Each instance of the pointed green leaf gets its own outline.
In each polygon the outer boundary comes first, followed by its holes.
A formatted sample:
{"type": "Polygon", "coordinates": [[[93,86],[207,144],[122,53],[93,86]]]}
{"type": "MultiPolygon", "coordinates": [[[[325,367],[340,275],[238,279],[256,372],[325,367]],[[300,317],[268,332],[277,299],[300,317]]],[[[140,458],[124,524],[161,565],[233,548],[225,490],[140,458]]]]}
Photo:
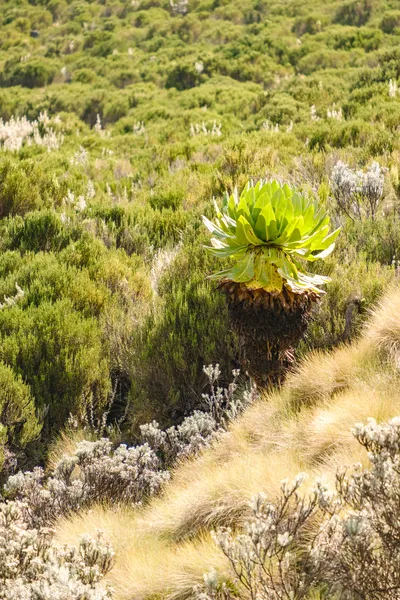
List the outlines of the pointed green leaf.
{"type": "Polygon", "coordinates": [[[231,271],[231,277],[233,281],[238,282],[242,282],[244,283],[253,279],[254,275],[254,254],[250,252],[245,255],[235,266],[231,271]]]}
{"type": "Polygon", "coordinates": [[[270,204],[267,204],[260,213],[257,220],[254,230],[259,238],[265,241],[270,241],[275,238],[277,231],[275,219],[275,214],[270,204]],[[275,224],[275,229],[271,229],[276,232],[273,238],[270,237],[269,230],[269,226],[273,221],[275,224]]]}
{"type": "Polygon", "coordinates": [[[261,245],[265,243],[262,239],[259,239],[256,235],[252,227],[242,215],[238,220],[237,224],[236,235],[239,242],[241,244],[247,243],[253,245],[261,245]]]}

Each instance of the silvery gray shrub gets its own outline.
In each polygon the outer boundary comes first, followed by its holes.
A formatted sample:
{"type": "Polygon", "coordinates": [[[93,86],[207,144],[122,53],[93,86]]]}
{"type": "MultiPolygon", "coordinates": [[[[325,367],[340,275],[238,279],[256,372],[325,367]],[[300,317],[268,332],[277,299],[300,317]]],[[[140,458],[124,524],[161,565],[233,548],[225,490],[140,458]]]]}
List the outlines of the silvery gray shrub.
{"type": "Polygon", "coordinates": [[[78,547],[56,547],[52,540],[52,531],[47,528],[30,528],[24,518],[23,506],[17,502],[0,503],[0,600],[111,600],[112,594],[111,589],[99,585],[101,580],[113,565],[113,552],[100,533],[93,539],[87,536],[82,539],[78,547]]]}
{"type": "Polygon", "coordinates": [[[382,167],[375,160],[366,171],[352,169],[349,165],[339,160],[334,167],[331,176],[331,187],[333,195],[340,210],[352,219],[375,218],[379,203],[383,196],[384,186],[384,177],[387,169],[382,167]]]}
{"type": "Polygon", "coordinates": [[[336,600],[396,600],[400,598],[400,417],[385,424],[377,424],[372,418],[366,425],[357,424],[353,431],[356,438],[369,453],[371,467],[364,469],[358,464],[349,469],[340,469],[337,473],[335,490],[330,490],[318,480],[308,496],[299,492],[305,476],[301,473],[292,483],[282,482],[280,498],[273,503],[262,495],[257,496],[251,504],[252,516],[239,534],[227,528],[221,528],[212,535],[231,564],[232,577],[224,582],[215,570],[204,575],[204,586],[197,586],[193,595],[199,600],[245,598],[253,600],[297,600],[313,598],[336,600]]]}
{"type": "Polygon", "coordinates": [[[40,466],[29,472],[21,472],[8,478],[5,488],[7,498],[23,502],[26,522],[32,525],[48,525],[58,517],[80,509],[100,500],[140,503],[146,496],[150,496],[157,492],[169,477],[169,473],[160,468],[160,459],[147,443],[136,447],[119,446],[114,450],[111,442],[105,438],[94,442],[86,441],[78,443],[73,456],[63,456],[49,477],[40,466]]]}
{"type": "Polygon", "coordinates": [[[230,419],[235,417],[253,397],[255,389],[236,395],[239,372],[234,372],[234,379],[227,389],[218,387],[219,365],[204,368],[210,382],[210,393],[202,395],[206,412],[197,411],[178,426],[162,431],[156,422],[141,427],[144,443],[135,447],[120,445],[116,447],[106,438],[78,443],[72,455],[63,457],[49,476],[40,466],[29,472],[21,472],[9,477],[4,490],[7,498],[0,502],[0,600],[112,600],[112,590],[99,584],[112,565],[114,553],[99,533],[95,539],[83,537],[78,547],[57,547],[53,541],[53,532],[49,527],[56,518],[101,500],[121,501],[139,504],[147,497],[157,493],[169,478],[168,468],[177,460],[195,453],[206,447],[224,431],[230,419]]]}
{"type": "Polygon", "coordinates": [[[178,460],[197,453],[212,443],[225,429],[230,420],[236,417],[249,402],[253,401],[255,390],[251,389],[237,394],[239,371],[233,371],[233,382],[225,389],[218,385],[220,374],[219,365],[204,367],[210,386],[210,394],[203,394],[204,412],[197,410],[179,425],[163,431],[155,421],[141,427],[143,444],[131,447],[122,444],[115,448],[111,441],[105,438],[95,441],[83,441],[78,443],[73,454],[62,458],[49,475],[41,466],[30,471],[18,473],[9,477],[4,487],[4,494],[10,500],[22,502],[25,520],[31,526],[47,526],[60,516],[65,515],[100,501],[124,502],[139,504],[149,497],[159,492],[170,477],[169,468],[178,460]]]}

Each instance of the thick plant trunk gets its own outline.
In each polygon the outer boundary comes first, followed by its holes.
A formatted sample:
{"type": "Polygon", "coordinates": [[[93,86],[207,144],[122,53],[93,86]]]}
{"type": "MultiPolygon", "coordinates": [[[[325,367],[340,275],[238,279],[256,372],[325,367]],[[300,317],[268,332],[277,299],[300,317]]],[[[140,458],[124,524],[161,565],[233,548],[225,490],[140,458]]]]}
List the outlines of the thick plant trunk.
{"type": "Polygon", "coordinates": [[[311,316],[312,307],[319,297],[317,293],[308,291],[297,294],[284,287],[281,293],[269,293],[262,289],[254,290],[249,289],[245,285],[228,280],[219,283],[219,289],[226,294],[231,323],[239,336],[241,348],[241,364],[255,380],[258,385],[267,386],[279,385],[283,380],[287,371],[294,359],[294,351],[305,331],[311,316]]]}

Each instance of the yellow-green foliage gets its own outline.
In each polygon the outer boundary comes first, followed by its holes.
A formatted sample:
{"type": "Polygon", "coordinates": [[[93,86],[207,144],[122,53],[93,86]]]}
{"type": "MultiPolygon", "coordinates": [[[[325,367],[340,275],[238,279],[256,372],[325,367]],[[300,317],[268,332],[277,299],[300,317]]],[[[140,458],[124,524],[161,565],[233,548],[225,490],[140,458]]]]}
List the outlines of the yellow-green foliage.
{"type": "Polygon", "coordinates": [[[36,439],[40,432],[41,427],[35,415],[35,404],[29,388],[23,381],[21,377],[16,376],[11,368],[0,362],[0,470],[3,463],[5,450],[13,452],[21,452],[26,446],[30,442],[36,439]]]}
{"type": "Polygon", "coordinates": [[[285,387],[279,392],[263,397],[246,411],[217,444],[197,458],[181,464],[174,472],[172,482],[161,497],[154,500],[141,510],[103,506],[59,523],[58,536],[59,541],[73,541],[84,531],[93,531],[100,527],[108,533],[116,551],[116,564],[109,576],[118,600],[143,599],[158,596],[162,598],[184,598],[211,568],[215,567],[222,579],[228,576],[228,566],[209,537],[209,531],[221,523],[238,527],[249,512],[248,501],[261,490],[271,499],[279,492],[280,481],[303,471],[320,476],[332,485],[337,467],[359,461],[367,464],[367,456],[351,434],[352,425],[373,416],[379,423],[399,414],[400,404],[398,366],[400,341],[397,314],[400,309],[400,289],[395,286],[374,311],[360,339],[329,354],[316,353],[308,357],[290,377],[285,387]]]}
{"type": "Polygon", "coordinates": [[[315,286],[328,282],[327,278],[305,272],[302,261],[313,262],[324,259],[332,253],[339,230],[329,232],[329,216],[324,209],[319,207],[317,201],[312,201],[287,184],[282,185],[276,180],[269,182],[261,180],[255,184],[250,180],[240,194],[236,187],[232,196],[226,195],[221,210],[215,203],[216,217],[215,223],[203,216],[203,222],[212,234],[210,252],[220,258],[234,258],[237,262],[234,267],[213,274],[213,278],[226,278],[236,282],[243,283],[250,289],[263,289],[269,292],[281,292],[284,283],[293,291],[311,290],[317,293],[321,291],[315,286]]]}

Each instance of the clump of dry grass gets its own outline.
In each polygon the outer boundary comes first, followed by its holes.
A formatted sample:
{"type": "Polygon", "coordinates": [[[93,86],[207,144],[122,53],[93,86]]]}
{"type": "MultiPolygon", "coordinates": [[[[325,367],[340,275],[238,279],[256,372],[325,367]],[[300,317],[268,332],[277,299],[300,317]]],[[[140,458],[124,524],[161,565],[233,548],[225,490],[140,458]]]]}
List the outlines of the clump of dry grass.
{"type": "Polygon", "coordinates": [[[229,569],[228,563],[208,534],[204,532],[195,539],[179,543],[170,542],[154,535],[144,527],[137,512],[128,507],[113,508],[109,506],[97,506],[92,509],[75,516],[71,519],[66,519],[59,523],[58,532],[58,541],[68,543],[80,538],[82,531],[96,531],[100,529],[110,541],[117,557],[115,566],[106,578],[115,591],[115,597],[121,600],[139,600],[158,595],[176,599],[188,597],[194,585],[203,583],[203,574],[216,567],[219,573],[228,575],[229,569]]]}
{"type": "Polygon", "coordinates": [[[69,429],[67,430],[63,430],[50,446],[50,447],[47,459],[47,468],[52,471],[64,456],[70,456],[74,454],[77,444],[82,441],[88,439],[88,432],[81,429],[69,429]]]}
{"type": "Polygon", "coordinates": [[[71,542],[84,532],[102,528],[108,533],[116,551],[116,566],[107,578],[116,589],[116,600],[144,599],[156,596],[170,599],[185,598],[208,570],[214,565],[220,573],[228,573],[225,560],[208,536],[210,530],[221,524],[238,526],[248,515],[248,501],[261,490],[272,498],[278,493],[281,479],[294,477],[300,470],[310,472],[310,486],[315,475],[333,481],[337,466],[366,460],[366,454],[351,434],[353,424],[373,416],[379,423],[400,414],[400,375],[398,371],[400,352],[400,289],[392,290],[373,313],[361,339],[352,346],[345,346],[329,354],[315,353],[305,360],[281,391],[264,397],[246,411],[215,446],[197,458],[182,463],[176,470],[162,497],[156,498],[140,511],[101,507],[59,523],[58,538],[64,542],[71,542]]]}
{"type": "Polygon", "coordinates": [[[393,287],[390,292],[383,297],[377,306],[372,312],[372,316],[366,328],[364,338],[383,355],[386,360],[391,360],[394,364],[396,368],[400,366],[400,294],[397,287],[393,287]]]}

